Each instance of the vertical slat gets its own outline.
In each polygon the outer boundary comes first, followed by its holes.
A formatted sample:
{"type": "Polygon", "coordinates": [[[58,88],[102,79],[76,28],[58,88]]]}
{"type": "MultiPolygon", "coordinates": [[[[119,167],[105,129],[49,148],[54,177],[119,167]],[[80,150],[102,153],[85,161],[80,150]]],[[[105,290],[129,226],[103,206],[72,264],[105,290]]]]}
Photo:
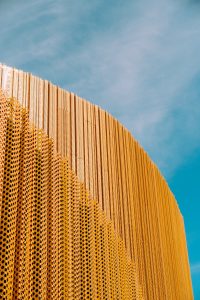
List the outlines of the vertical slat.
{"type": "MultiPolygon", "coordinates": [[[[19,294],[23,293],[28,297],[36,297],[43,288],[42,297],[50,297],[54,298],[63,297],[64,283],[64,275],[62,266],[64,233],[69,234],[66,228],[70,228],[71,241],[72,245],[66,257],[71,257],[71,271],[75,260],[77,271],[79,262],[84,267],[80,276],[77,272],[73,280],[73,270],[69,278],[70,284],[70,293],[80,298],[80,290],[86,296],[89,291],[89,284],[93,286],[95,298],[102,297],[107,298],[111,297],[127,299],[133,295],[141,299],[144,293],[144,298],[155,299],[193,299],[184,228],[179,208],[163,177],[144,151],[125,128],[115,119],[98,107],[84,100],[30,74],[0,65],[0,83],[7,97],[15,97],[28,111],[30,120],[36,127],[44,130],[54,145],[51,159],[46,146],[41,148],[41,133],[35,130],[35,136],[31,176],[34,186],[28,209],[28,222],[33,231],[28,233],[27,247],[29,254],[24,252],[19,241],[25,237],[24,227],[26,223],[24,219],[20,222],[21,226],[16,239],[16,263],[14,267],[19,273],[19,294]],[[69,175],[64,175],[60,157],[55,157],[56,152],[68,160],[68,166],[73,174],[73,180],[69,181],[65,192],[66,199],[63,198],[64,181],[69,175]],[[69,213],[68,226],[64,228],[64,200],[73,202],[65,208],[69,213]],[[29,288],[24,292],[21,283],[22,273],[26,283],[29,275],[31,282],[29,288]],[[107,219],[111,220],[115,232],[120,238],[113,236],[106,226],[107,219]],[[95,266],[94,278],[90,279],[86,264],[95,266]],[[32,264],[27,274],[22,267],[25,260],[28,264],[29,257],[32,264]],[[35,265],[37,261],[37,254],[45,259],[40,265],[39,272],[35,265]],[[129,280],[133,281],[137,292],[129,291],[129,280]],[[83,241],[85,251],[78,251],[73,253],[75,245],[80,248],[83,241]],[[35,272],[42,282],[38,283],[39,288],[35,289],[36,285],[35,272]],[[93,197],[99,204],[92,207],[89,203],[93,197]],[[87,260],[87,240],[91,258],[87,260]],[[85,228],[83,238],[81,234],[80,223],[85,228]],[[19,253],[22,253],[23,261],[18,264],[19,253]],[[37,248],[35,255],[31,252],[36,242],[37,248]],[[87,225],[94,213],[91,228],[87,225]],[[105,259],[112,261],[115,266],[105,263],[105,259]],[[55,245],[50,242],[51,234],[55,239],[55,245]],[[46,250],[46,244],[50,249],[49,259],[46,250]],[[130,264],[127,257],[133,259],[135,264],[130,264]],[[91,232],[95,229],[97,236],[93,237],[91,232]],[[42,229],[37,240],[38,230],[38,226],[42,229]],[[111,278],[115,278],[116,284],[111,284],[111,278]],[[49,183],[48,173],[52,176],[49,183]],[[54,272],[49,269],[52,264],[54,272]],[[44,272],[48,269],[47,278],[44,272]],[[41,245],[41,253],[39,253],[39,245],[41,245]],[[134,277],[135,271],[139,276],[134,277]],[[85,188],[90,191],[89,196],[85,188]],[[40,168],[46,169],[40,172],[40,168]],[[66,191],[70,187],[71,192],[66,191]],[[109,265],[109,269],[103,271],[109,265]],[[112,241],[111,247],[109,237],[112,241]],[[117,272],[114,277],[113,272],[117,272]],[[110,246],[113,250],[109,251],[110,246]],[[81,186],[78,181],[82,182],[81,186]]],[[[1,143],[0,150],[1,160],[0,187],[5,181],[5,134],[7,118],[5,111],[5,106],[1,106],[1,143]]],[[[18,217],[24,210],[23,197],[19,197],[19,202],[14,209],[18,217]]],[[[23,157],[23,138],[20,142],[20,152],[23,157]]],[[[20,165],[19,172],[21,177],[24,169],[20,165]]],[[[24,124],[19,130],[23,137],[24,124]]],[[[17,118],[21,122],[20,112],[17,118]]],[[[0,214],[4,216],[4,209],[0,214]]],[[[11,293],[7,290],[9,298],[11,293]]]]}
{"type": "Polygon", "coordinates": [[[96,136],[96,140],[97,158],[97,169],[98,187],[98,200],[101,208],[103,208],[103,204],[102,187],[102,176],[101,161],[101,157],[100,140],[100,136],[99,119],[99,109],[96,105],[95,107],[95,118],[96,136]]]}
{"type": "Polygon", "coordinates": [[[76,96],[72,94],[70,95],[71,107],[70,105],[71,118],[71,147],[72,151],[71,154],[71,158],[72,164],[71,162],[72,169],[76,171],[77,163],[76,158],[77,160],[76,149],[76,115],[76,96]]]}

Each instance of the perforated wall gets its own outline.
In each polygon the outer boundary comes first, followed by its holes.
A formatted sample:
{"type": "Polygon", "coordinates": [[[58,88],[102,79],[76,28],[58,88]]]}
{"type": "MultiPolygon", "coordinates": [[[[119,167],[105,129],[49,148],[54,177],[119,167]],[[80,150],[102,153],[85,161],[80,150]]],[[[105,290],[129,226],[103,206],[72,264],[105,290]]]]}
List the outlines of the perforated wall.
{"type": "MultiPolygon", "coordinates": [[[[0,83],[7,96],[17,98],[22,106],[26,108],[29,113],[29,120],[39,129],[43,129],[47,136],[52,139],[55,146],[54,152],[61,156],[61,160],[67,159],[67,166],[90,193],[92,199],[97,200],[99,209],[104,212],[106,220],[112,223],[114,232],[123,242],[127,256],[134,262],[134,269],[138,275],[138,291],[143,294],[144,299],[193,299],[192,289],[188,259],[183,218],[179,210],[177,203],[166,182],[155,165],[133,137],[120,123],[105,111],[73,94],[59,88],[30,74],[0,65],[0,83]]],[[[49,169],[49,160],[47,156],[43,161],[44,168],[43,173],[33,173],[41,180],[34,189],[39,200],[52,190],[55,194],[55,199],[68,188],[58,189],[61,184],[60,179],[51,179],[52,188],[47,187],[49,169]]],[[[78,234],[77,241],[79,247],[70,249],[71,253],[78,252],[84,244],[78,234]]],[[[2,154],[0,164],[4,161],[5,148],[2,143],[0,150],[2,154]]],[[[57,166],[54,171],[57,175],[63,172],[57,166]]],[[[77,222],[77,232],[82,232],[81,224],[77,222]]],[[[77,275],[77,284],[82,285],[82,279],[77,275]]],[[[107,271],[101,273],[101,278],[107,278],[107,271]]],[[[79,268],[79,264],[72,263],[72,269],[79,268]]],[[[41,206],[37,206],[35,214],[39,214],[41,206]]],[[[24,150],[20,148],[17,153],[21,156],[24,150]]],[[[74,196],[71,190],[71,200],[73,204],[74,196]]],[[[73,230],[69,229],[69,234],[75,235],[73,230]]],[[[5,128],[5,124],[2,120],[1,129],[5,128]]],[[[102,285],[103,279],[99,279],[98,284],[102,285]]],[[[107,299],[105,294],[101,294],[102,299],[107,299]]],[[[76,206],[77,218],[80,211],[76,206]]],[[[46,144],[42,142],[41,147],[46,148],[46,144]]],[[[84,214],[85,220],[83,224],[87,224],[87,219],[84,214]]],[[[64,222],[68,227],[68,218],[64,222]]],[[[55,265],[55,274],[59,271],[55,265]]],[[[5,134],[0,138],[5,141],[5,134]]],[[[54,203],[61,203],[56,199],[54,203]]],[[[0,177],[4,176],[1,170],[0,177]]],[[[59,208],[56,214],[60,215],[59,208]]],[[[15,171],[21,173],[20,169],[15,171]]],[[[28,178],[29,174],[23,176],[28,178]]],[[[49,217],[53,217],[50,212],[49,217]]],[[[49,230],[54,230],[51,226],[49,230]]],[[[52,268],[50,263],[48,268],[52,268]]]]}
{"type": "Polygon", "coordinates": [[[3,173],[1,201],[0,263],[0,299],[143,299],[134,263],[127,255],[124,243],[115,232],[112,222],[108,220],[96,201],[92,199],[83,184],[79,182],[76,175],[69,167],[68,161],[63,159],[55,153],[53,143],[42,130],[38,130],[31,126],[25,109],[21,108],[17,100],[5,99],[1,94],[1,134],[7,138],[2,141],[5,155],[2,167],[3,173]]]}

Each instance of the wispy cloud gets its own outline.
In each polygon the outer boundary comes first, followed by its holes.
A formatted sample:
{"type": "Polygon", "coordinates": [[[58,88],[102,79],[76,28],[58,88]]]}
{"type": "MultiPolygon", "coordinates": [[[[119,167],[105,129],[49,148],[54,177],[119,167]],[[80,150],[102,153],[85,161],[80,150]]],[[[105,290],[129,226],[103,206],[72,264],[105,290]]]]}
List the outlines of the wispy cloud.
{"type": "Polygon", "coordinates": [[[193,275],[196,274],[200,274],[200,262],[199,262],[195,264],[192,264],[191,267],[191,272],[193,275]]]}
{"type": "Polygon", "coordinates": [[[199,131],[200,105],[199,99],[200,91],[196,89],[200,75],[199,37],[200,31],[200,11],[197,7],[197,1],[174,1],[154,0],[150,2],[145,0],[137,1],[112,1],[108,2],[100,1],[84,1],[84,5],[81,1],[62,0],[54,1],[49,0],[35,1],[31,4],[22,0],[16,4],[12,4],[12,9],[5,9],[5,13],[0,12],[0,27],[2,32],[0,47],[3,62],[31,71],[81,95],[86,98],[100,105],[113,114],[129,128],[168,177],[188,156],[197,149],[200,139],[199,131]]]}

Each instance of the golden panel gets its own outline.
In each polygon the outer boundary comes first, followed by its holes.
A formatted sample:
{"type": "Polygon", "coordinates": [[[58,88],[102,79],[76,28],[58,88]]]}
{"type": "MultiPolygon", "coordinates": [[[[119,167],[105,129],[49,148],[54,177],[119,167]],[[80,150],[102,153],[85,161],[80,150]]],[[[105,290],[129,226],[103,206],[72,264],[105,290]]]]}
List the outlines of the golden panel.
{"type": "Polygon", "coordinates": [[[1,145],[5,144],[0,154],[4,156],[1,182],[2,186],[1,203],[0,261],[0,299],[142,299],[138,277],[134,263],[127,254],[124,243],[115,231],[112,222],[108,220],[97,202],[93,200],[83,184],[77,178],[74,172],[70,169],[67,159],[62,159],[55,151],[53,142],[43,131],[31,126],[26,110],[22,108],[17,100],[5,99],[1,93],[1,136],[7,136],[1,145]]]}
{"type": "MultiPolygon", "coordinates": [[[[5,116],[5,103],[12,103],[1,96],[1,129],[0,164],[5,166],[0,170],[0,198],[2,191],[2,184],[13,174],[12,186],[8,189],[12,192],[7,200],[4,189],[2,204],[6,201],[13,205],[12,212],[18,215],[9,219],[9,230],[15,233],[16,244],[29,241],[28,251],[34,248],[31,267],[16,267],[19,273],[23,270],[30,273],[22,278],[40,278],[38,285],[38,292],[42,299],[50,299],[51,293],[60,299],[68,294],[67,299],[115,299],[124,299],[140,297],[147,299],[193,299],[193,297],[183,219],[175,199],[166,182],[155,165],[126,128],[110,115],[99,107],[30,74],[0,65],[1,86],[7,97],[18,98],[19,104],[11,105],[8,120],[5,116]],[[23,230],[23,237],[19,235],[14,224],[23,224],[23,218],[32,224],[30,234],[26,226],[23,230]],[[23,197],[31,200],[27,207],[26,217],[21,211],[26,204],[22,202],[23,197]],[[12,159],[17,163],[9,170],[6,163],[12,159]],[[43,258],[37,274],[37,256],[43,258]],[[38,234],[34,229],[44,226],[44,231],[38,234]],[[30,121],[38,128],[30,130],[30,121]],[[112,263],[107,263],[107,258],[102,260],[102,256],[111,259],[112,263]],[[34,156],[30,156],[31,150],[36,148],[34,156]],[[17,199],[16,190],[20,190],[20,194],[17,199]],[[48,198],[48,203],[40,204],[48,198]],[[9,134],[13,137],[7,141],[9,134]],[[47,287],[47,296],[41,294],[46,292],[47,287]],[[65,261],[66,269],[62,266],[65,261]]],[[[20,276],[15,275],[14,283],[20,281],[20,276]]],[[[22,254],[16,254],[14,261],[20,258],[22,254]]],[[[13,267],[10,259],[10,275],[13,271],[13,267]]],[[[20,290],[20,283],[15,290],[20,290]]],[[[13,246],[14,251],[19,246],[13,246]]],[[[35,281],[31,279],[34,287],[35,281]]],[[[0,218],[4,218],[3,212],[0,218]]],[[[10,290],[12,286],[9,282],[10,290]]]]}

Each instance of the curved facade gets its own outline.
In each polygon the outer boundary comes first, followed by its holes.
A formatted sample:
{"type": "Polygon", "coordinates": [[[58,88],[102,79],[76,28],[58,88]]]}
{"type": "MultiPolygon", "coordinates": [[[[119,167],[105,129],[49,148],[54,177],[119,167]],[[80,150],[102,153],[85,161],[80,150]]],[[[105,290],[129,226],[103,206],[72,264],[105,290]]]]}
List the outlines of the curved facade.
{"type": "Polygon", "coordinates": [[[193,299],[183,219],[175,199],[166,182],[155,165],[127,129],[109,114],[97,106],[32,75],[1,65],[0,69],[1,97],[1,129],[0,163],[2,167],[0,175],[1,225],[1,239],[6,241],[0,249],[1,267],[4,271],[0,279],[3,287],[0,292],[4,299],[157,299],[193,299]]]}

